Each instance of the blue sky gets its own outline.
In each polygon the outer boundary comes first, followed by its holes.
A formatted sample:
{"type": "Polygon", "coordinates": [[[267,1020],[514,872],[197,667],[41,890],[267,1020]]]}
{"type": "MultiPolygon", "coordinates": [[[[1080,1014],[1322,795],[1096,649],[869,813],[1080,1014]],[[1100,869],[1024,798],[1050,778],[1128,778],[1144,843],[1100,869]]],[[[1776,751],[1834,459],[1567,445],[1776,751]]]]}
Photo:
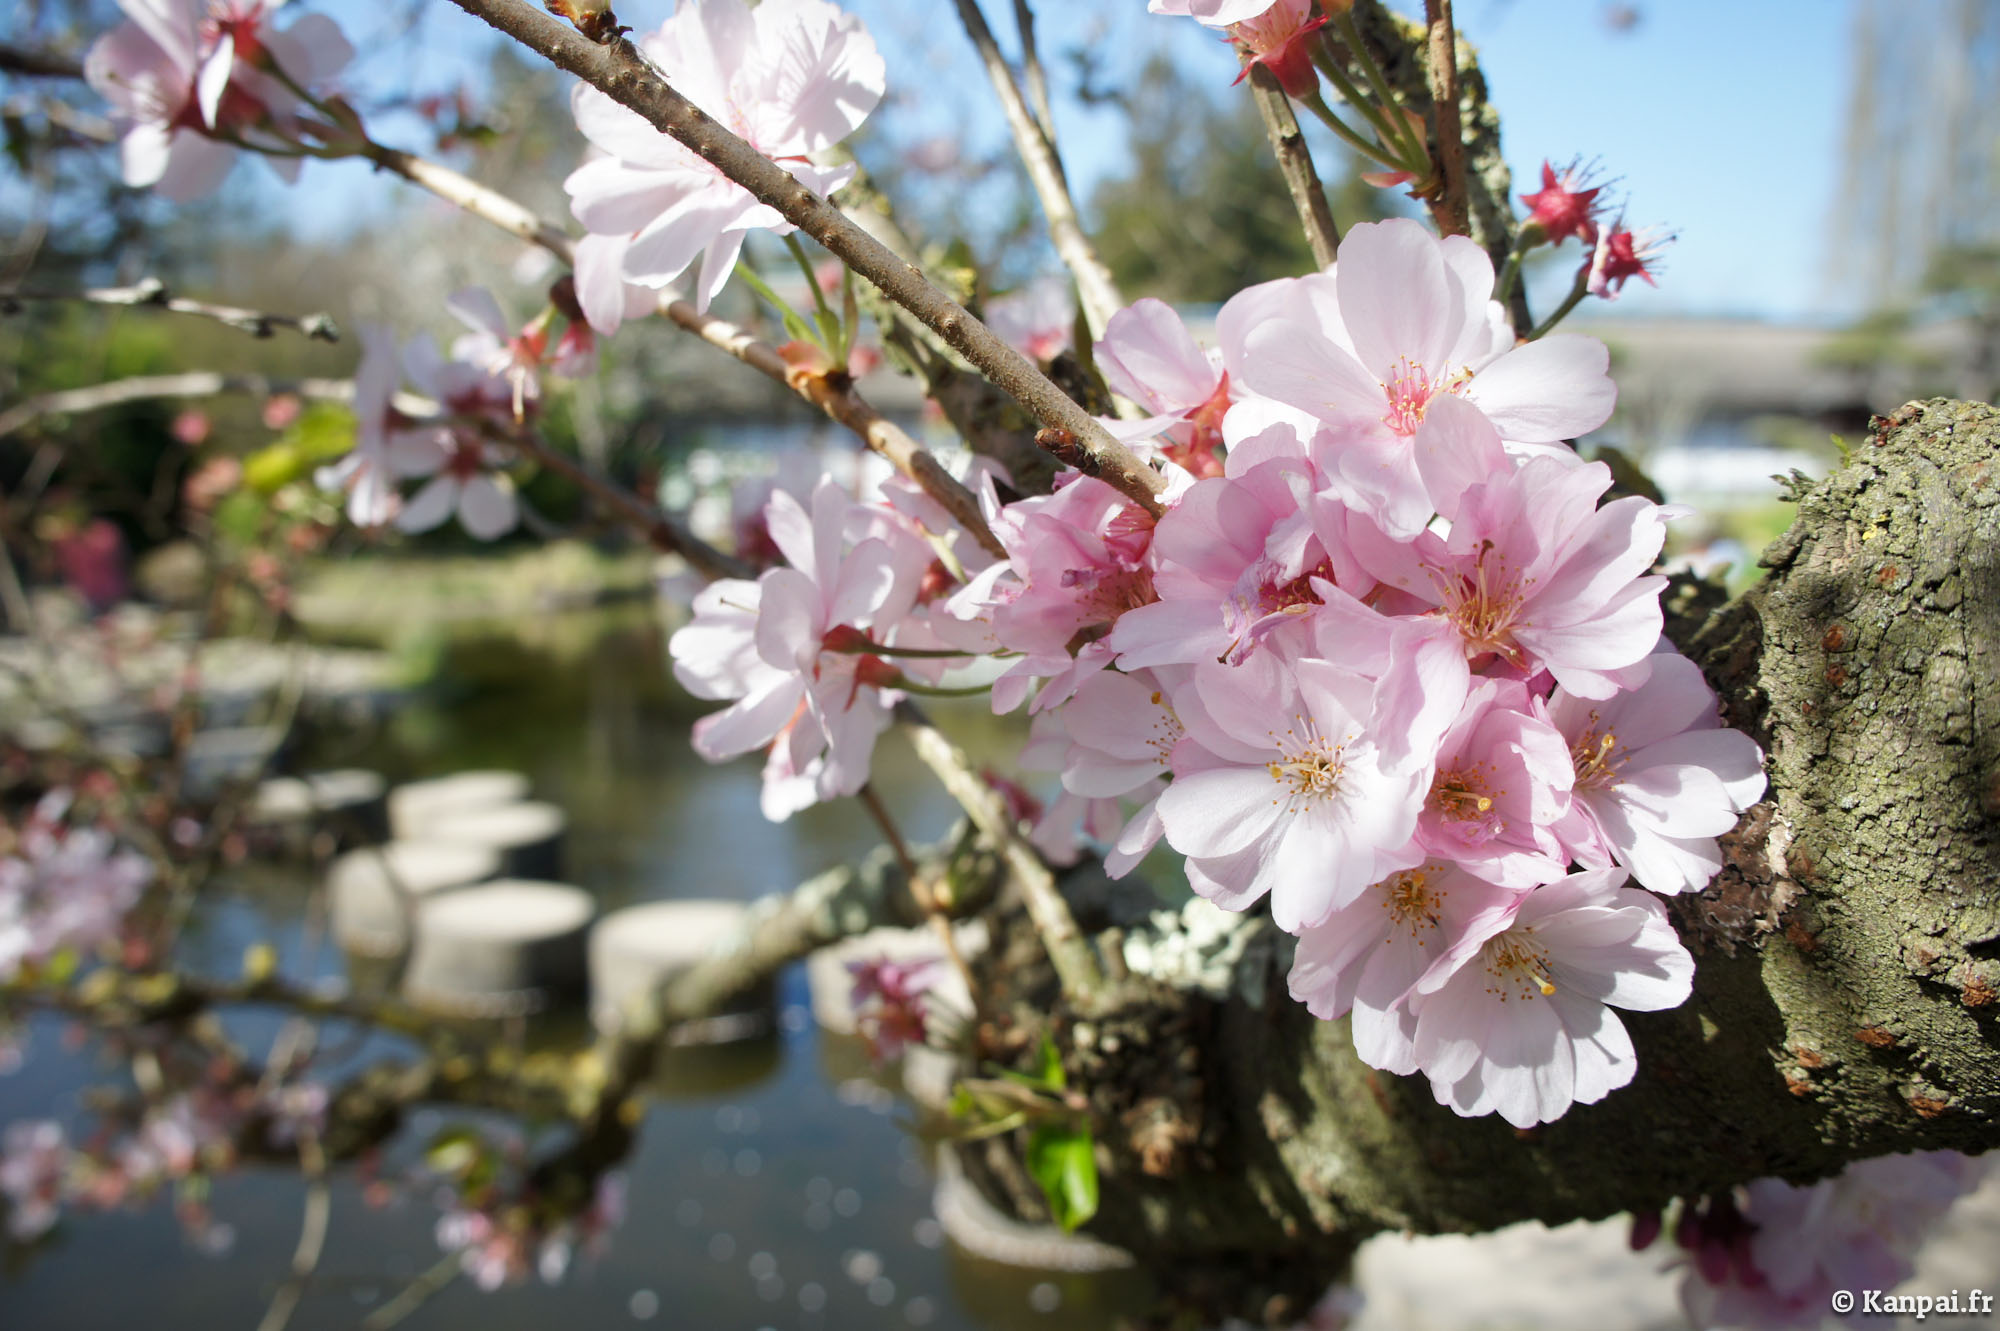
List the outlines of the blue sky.
{"type": "MultiPolygon", "coordinates": [[[[1628,222],[1676,231],[1657,292],[1635,283],[1607,314],[1736,316],[1824,321],[1856,312],[1828,280],[1825,245],[1835,194],[1846,101],[1851,0],[1637,0],[1621,7],[1602,0],[1457,0],[1459,25],[1478,50],[1503,117],[1504,141],[1518,181],[1532,181],[1541,160],[1595,159],[1626,200],[1628,222]],[[1622,28],[1609,19],[1618,8],[1637,12],[1637,23],[1622,28]]],[[[1147,15],[1140,0],[1042,0],[1038,7],[1043,48],[1059,91],[1058,120],[1080,197],[1118,164],[1120,119],[1060,94],[1070,81],[1062,50],[1086,44],[1114,79],[1164,47],[1190,71],[1227,86],[1237,68],[1229,49],[1192,21],[1147,15]]],[[[933,134],[967,136],[991,150],[1003,133],[987,87],[945,0],[844,0],[877,33],[889,65],[892,101],[876,114],[897,117],[910,141],[933,134]]],[[[445,85],[476,76],[493,37],[451,4],[425,5],[413,30],[389,29],[383,11],[329,5],[367,53],[364,77],[375,88],[445,85]]],[[[314,232],[346,224],[388,185],[362,171],[315,167],[292,200],[291,214],[314,232]]],[[[652,27],[673,8],[669,0],[625,0],[618,12],[634,28],[652,27]]],[[[1012,45],[1011,6],[985,0],[1003,44],[1012,45]]]]}

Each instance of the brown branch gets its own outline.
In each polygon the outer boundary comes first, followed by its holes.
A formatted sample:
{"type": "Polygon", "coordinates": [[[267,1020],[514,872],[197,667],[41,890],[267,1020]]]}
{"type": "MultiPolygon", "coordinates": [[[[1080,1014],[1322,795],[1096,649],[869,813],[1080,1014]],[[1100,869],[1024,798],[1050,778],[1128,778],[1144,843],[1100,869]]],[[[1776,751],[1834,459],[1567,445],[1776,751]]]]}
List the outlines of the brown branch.
{"type": "Polygon", "coordinates": [[[307,1181],[306,1195],[300,1233],[291,1264],[291,1273],[276,1293],[256,1331],[285,1331],[319,1265],[324,1249],[330,1214],[330,1188],[326,1178],[327,1160],[316,1132],[308,1127],[299,1134],[299,1154],[301,1169],[307,1181]]]}
{"type": "Polygon", "coordinates": [[[921,711],[905,701],[897,710],[920,759],[930,768],[976,826],[1002,852],[1031,919],[1048,952],[1063,992],[1073,1002],[1089,1000],[1102,991],[1106,982],[1096,956],[1080,930],[1047,865],[1022,838],[1008,815],[1001,795],[974,770],[965,753],[925,718],[921,711]]]}
{"type": "Polygon", "coordinates": [[[47,415],[87,413],[104,410],[130,402],[157,399],[190,399],[232,394],[266,397],[286,393],[319,400],[351,401],[353,388],[351,380],[325,379],[281,380],[258,375],[227,374],[203,371],[168,375],[141,376],[75,389],[55,391],[24,400],[0,414],[0,437],[9,436],[47,415]]]}
{"type": "Polygon", "coordinates": [[[76,291],[15,290],[0,292],[0,315],[20,314],[26,302],[78,301],[93,304],[123,307],[148,307],[210,319],[260,338],[270,338],[278,328],[293,328],[311,340],[338,342],[340,333],[332,317],[322,311],[300,316],[265,312],[186,299],[172,295],[164,282],[150,277],[128,287],[88,288],[76,291]]]}
{"type": "Polygon", "coordinates": [[[83,77],[82,63],[68,54],[0,42],[0,72],[22,76],[79,79],[83,77]]]}
{"type": "MultiPolygon", "coordinates": [[[[1055,248],[1076,281],[1083,309],[1093,337],[1102,337],[1109,318],[1125,305],[1108,271],[1082,229],[1050,127],[1041,124],[1026,103],[976,0],[955,0],[959,16],[980,57],[1001,104],[1018,153],[1043,210],[1055,248]]],[[[1032,36],[1031,18],[1024,29],[1024,42],[1032,36]]]]}
{"type": "Polygon", "coordinates": [[[1339,239],[1337,226],[1292,106],[1275,77],[1262,63],[1250,66],[1250,87],[1277,161],[1318,267],[1324,269],[1335,262],[1339,239]]]}
{"type": "MultiPolygon", "coordinates": [[[[659,310],[672,322],[792,390],[857,436],[940,503],[990,553],[1004,558],[1006,553],[985,522],[975,497],[904,431],[885,418],[850,388],[837,388],[821,376],[796,376],[776,350],[736,325],[703,312],[671,294],[662,298],[659,310]]],[[[372,161],[462,209],[573,264],[574,244],[566,233],[512,199],[435,162],[377,145],[367,154],[372,161]]]]}
{"type": "Polygon", "coordinates": [[[550,447],[529,430],[495,431],[495,438],[544,466],[563,475],[641,533],[655,548],[680,555],[708,578],[750,578],[756,576],[748,564],[704,542],[681,523],[567,455],[550,447]]]}
{"type": "Polygon", "coordinates": [[[924,323],[1046,425],[1066,431],[1083,445],[1098,475],[1151,513],[1160,514],[1163,480],[1026,359],[994,335],[984,324],[842,213],[680,95],[622,38],[602,46],[518,0],[453,0],[461,8],[590,83],[696,153],[797,226],[924,323]]]}
{"type": "Polygon", "coordinates": [[[1470,235],[1466,186],[1465,148],[1461,126],[1456,47],[1451,0],[1426,0],[1428,72],[1432,96],[1433,130],[1441,173],[1440,195],[1432,202],[1433,215],[1443,235],[1470,235]]]}
{"type": "Polygon", "coordinates": [[[1013,0],[1013,10],[1022,46],[1022,64],[1027,93],[1037,122],[1046,138],[1052,145],[1057,137],[1046,75],[1039,54],[1035,33],[1033,10],[1029,0],[1013,0]]]}

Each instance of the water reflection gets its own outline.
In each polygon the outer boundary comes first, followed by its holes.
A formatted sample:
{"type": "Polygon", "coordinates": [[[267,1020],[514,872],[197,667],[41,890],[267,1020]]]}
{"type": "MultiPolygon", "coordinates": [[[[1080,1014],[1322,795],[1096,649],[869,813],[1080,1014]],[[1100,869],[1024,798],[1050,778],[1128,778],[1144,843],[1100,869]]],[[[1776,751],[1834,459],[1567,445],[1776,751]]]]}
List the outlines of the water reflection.
{"type": "MultiPolygon", "coordinates": [[[[1144,1303],[1144,1280],[1130,1271],[1080,1277],[1003,1268],[954,1253],[930,1213],[934,1176],[915,1110],[894,1093],[901,1078],[873,1067],[858,1040],[823,1037],[812,1021],[802,968],[780,982],[778,1029],[767,1038],[714,1049],[669,1050],[660,1062],[629,1174],[629,1215],[600,1260],[578,1259],[560,1287],[529,1283],[486,1295],[462,1281],[438,1295],[401,1325],[491,1331],[637,1325],[692,1331],[833,1331],[912,1327],[1097,1331],[1144,1303]]],[[[755,897],[865,853],[876,838],[852,807],[817,808],[775,828],[758,815],[756,761],[711,768],[688,751],[686,725],[702,708],[671,685],[659,626],[642,614],[579,619],[531,645],[503,638],[457,644],[446,659],[452,693],[402,709],[376,734],[321,736],[310,758],[318,764],[371,766],[396,779],[467,767],[515,767],[571,815],[570,876],[607,907],[682,896],[755,897]]],[[[140,1211],[67,1215],[48,1247],[0,1274],[0,1327],[186,1331],[255,1326],[292,1257],[303,1194],[295,1171],[248,1167],[217,1181],[212,1209],[235,1230],[234,1248],[222,1258],[192,1253],[163,1199],[140,1211]]],[[[349,1329],[439,1258],[436,1205],[423,1189],[371,1198],[358,1170],[337,1174],[325,1261],[292,1326],[349,1329]]],[[[188,936],[189,962],[216,974],[235,974],[249,943],[272,939],[292,975],[333,975],[345,964],[326,939],[316,896],[300,876],[259,868],[243,873],[188,936]]],[[[77,1115],[82,1087],[125,1075],[51,1019],[35,1020],[27,1066],[0,1081],[0,1119],[77,1115]]],[[[940,836],[955,814],[898,738],[885,738],[875,779],[913,838],[940,836]]],[[[424,1135],[468,1116],[439,1110],[420,1113],[373,1168],[386,1179],[416,1164],[424,1135]]],[[[997,753],[1009,729],[973,702],[953,708],[948,724],[971,750],[997,753]]],[[[581,1006],[551,1012],[509,1033],[528,1047],[583,1038],[581,1006]]],[[[281,1018],[252,1010],[229,1015],[229,1033],[258,1054],[270,1047],[281,1018]]],[[[347,1053],[346,1064],[403,1052],[396,1040],[374,1036],[347,1053]]]]}

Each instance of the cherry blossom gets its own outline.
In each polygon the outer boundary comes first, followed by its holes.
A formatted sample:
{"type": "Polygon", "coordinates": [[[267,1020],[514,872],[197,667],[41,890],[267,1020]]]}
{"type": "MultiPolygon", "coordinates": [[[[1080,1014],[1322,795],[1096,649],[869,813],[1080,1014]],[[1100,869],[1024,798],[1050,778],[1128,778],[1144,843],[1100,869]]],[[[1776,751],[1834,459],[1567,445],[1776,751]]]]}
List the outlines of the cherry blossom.
{"type": "Polygon", "coordinates": [[[1544,669],[1573,694],[1600,699],[1645,678],[1647,657],[1658,641],[1662,618],[1658,600],[1665,578],[1643,575],[1664,545],[1666,509],[1632,495],[1598,508],[1597,500],[1612,483],[1610,469],[1601,463],[1579,465],[1540,456],[1471,488],[1447,536],[1426,530],[1409,542],[1367,537],[1365,527],[1349,532],[1357,559],[1383,582],[1433,606],[1437,632],[1455,637],[1473,670],[1498,665],[1524,676],[1544,669]]]}
{"type": "Polygon", "coordinates": [[[1156,436],[1165,436],[1165,454],[1197,477],[1221,475],[1222,422],[1233,400],[1220,351],[1201,349],[1178,315],[1163,302],[1148,297],[1112,315],[1103,335],[1092,351],[1109,388],[1152,414],[1136,422],[1107,417],[1105,424],[1121,441],[1141,446],[1156,436]]]}
{"type": "Polygon", "coordinates": [[[1649,285],[1658,286],[1650,268],[1672,237],[1662,232],[1652,230],[1637,232],[1624,228],[1622,222],[1606,229],[1599,235],[1591,262],[1587,283],[1590,294],[1606,299],[1615,299],[1629,278],[1638,277],[1649,285]]]}
{"type": "Polygon", "coordinates": [[[1430,773],[1420,762],[1390,762],[1379,736],[1375,683],[1325,660],[1303,660],[1288,668],[1268,655],[1236,667],[1203,663],[1174,700],[1187,734],[1173,752],[1173,782],[1157,803],[1167,842],[1186,856],[1190,883],[1198,893],[1229,909],[1240,909],[1268,893],[1275,921],[1289,932],[1317,924],[1389,873],[1422,860],[1411,841],[1430,773]]]}
{"type": "Polygon", "coordinates": [[[1046,362],[1070,347],[1073,340],[1076,312],[1073,294],[1067,280],[1042,276],[1015,290],[989,300],[985,308],[986,321],[994,334],[1032,360],[1046,362]]]}
{"type": "Polygon", "coordinates": [[[71,796],[67,790],[46,795],[15,833],[11,852],[0,857],[0,981],[14,977],[25,963],[40,963],[68,948],[85,953],[117,943],[125,920],[154,876],[150,863],[135,852],[120,849],[110,833],[95,826],[64,824],[71,796]]]}
{"type": "Polygon", "coordinates": [[[733,701],[731,707],[695,723],[694,746],[710,762],[768,747],[763,806],[766,816],[778,821],[815,801],[856,793],[866,781],[876,739],[887,726],[901,672],[865,650],[871,642],[884,645],[911,612],[930,553],[915,537],[894,538],[894,528],[848,543],[850,526],[866,529],[868,518],[829,478],[814,490],[810,514],[782,490],[773,496],[766,511],[771,538],[789,561],[753,582],[731,579],[711,584],[696,598],[694,620],[669,640],[677,679],[697,697],[733,701]]]}
{"type": "Polygon", "coordinates": [[[1515,681],[1484,679],[1474,686],[1461,713],[1438,745],[1435,773],[1415,835],[1429,853],[1446,857],[1499,884],[1525,888],[1559,877],[1569,861],[1556,835],[1556,825],[1569,814],[1574,774],[1565,737],[1533,708],[1528,688],[1515,681]]]}
{"type": "Polygon", "coordinates": [[[400,436],[406,422],[390,405],[401,378],[400,353],[393,331],[372,322],[357,329],[363,350],[354,378],[353,408],[356,424],[355,446],[339,462],[317,469],[314,480],[321,489],[345,491],[347,519],[362,528],[380,527],[392,519],[401,505],[394,480],[408,473],[409,451],[400,436]]]}
{"type": "Polygon", "coordinates": [[[1245,385],[1337,427],[1322,468],[1342,481],[1354,501],[1400,540],[1416,535],[1436,512],[1451,517],[1464,490],[1503,465],[1502,442],[1544,446],[1577,437],[1604,423],[1615,399],[1603,344],[1581,336],[1555,334],[1517,347],[1500,306],[1491,300],[1493,269],[1485,253],[1464,237],[1437,238],[1415,221],[1400,219],[1353,227],[1343,240],[1340,259],[1329,274],[1293,280],[1285,297],[1245,334],[1245,385]]]}
{"type": "Polygon", "coordinates": [[[1668,647],[1649,658],[1650,675],[1639,688],[1601,700],[1583,699],[1558,688],[1549,701],[1548,716],[1570,746],[1575,773],[1573,810],[1558,831],[1578,861],[1596,867],[1624,864],[1643,887],[1666,894],[1701,890],[1722,867],[1716,837],[1730,830],[1765,789],[1762,752],[1746,734],[1721,726],[1716,699],[1696,665],[1668,647]]]}
{"type": "Polygon", "coordinates": [[[1586,187],[1590,172],[1573,162],[1559,173],[1546,160],[1541,167],[1542,190],[1521,196],[1521,201],[1532,210],[1522,224],[1524,228],[1535,227],[1548,243],[1557,244],[1574,234],[1587,245],[1595,243],[1597,232],[1594,216],[1602,186],[1586,187]]]}
{"type": "Polygon", "coordinates": [[[8,1124],[0,1140],[0,1196],[6,1199],[8,1236],[18,1243],[32,1242],[53,1227],[59,1219],[71,1154],[62,1124],[52,1120],[22,1120],[8,1124]]]}
{"type": "Polygon", "coordinates": [[[1656,898],[1624,884],[1624,870],[1582,871],[1524,893],[1497,886],[1484,889],[1487,899],[1415,986],[1408,1000],[1417,1010],[1412,1052],[1438,1100],[1466,1117],[1496,1112],[1517,1129],[1554,1120],[1575,1103],[1593,1103],[1631,1080],[1637,1063],[1630,1037],[1611,1009],[1652,1010],[1675,1007],[1690,994],[1693,963],[1656,898]]]}
{"type": "MultiPolygon", "coordinates": [[[[638,40],[639,49],[679,92],[821,195],[850,180],[854,167],[817,167],[808,158],[852,133],[883,96],[885,65],[861,22],[825,0],[767,0],[753,8],[739,0],[685,0],[656,32],[638,40]]],[[[584,163],[565,182],[574,214],[598,240],[587,272],[579,261],[579,298],[601,333],[615,331],[611,312],[630,313],[618,283],[665,289],[702,256],[694,288],[695,304],[704,310],[729,277],[748,232],[761,228],[785,235],[793,229],[779,214],[690,150],[593,87],[578,85],[571,104],[579,128],[602,155],[584,163]]]]}
{"type": "Polygon", "coordinates": [[[937,957],[904,962],[885,957],[849,963],[848,969],[854,980],[850,1001],[856,1012],[858,1029],[877,1059],[886,1061],[899,1057],[907,1046],[926,1043],[929,1016],[926,996],[936,983],[937,957]]]}
{"type": "MultiPolygon", "coordinates": [[[[1987,1173],[1987,1164],[1951,1150],[1877,1157],[1856,1162],[1834,1178],[1803,1187],[1772,1178],[1756,1180],[1741,1190],[1741,1202],[1720,1198],[1681,1227],[1680,1239],[1692,1249],[1680,1293],[1693,1325],[1717,1328],[1821,1327],[1835,1290],[1892,1290],[1915,1274],[1912,1255],[1957,1199],[1976,1188],[1987,1173]]],[[[1858,1306],[1841,1319],[1859,1327],[1878,1319],[1858,1306]]]]}
{"type": "MultiPolygon", "coordinates": [[[[238,146],[288,148],[303,132],[297,114],[300,103],[286,81],[308,87],[324,83],[347,64],[354,52],[332,18],[308,13],[282,31],[272,23],[284,0],[119,0],[129,19],[93,44],[85,63],[85,78],[112,105],[123,126],[120,145],[125,182],[136,187],[152,186],[166,198],[182,203],[213,191],[233,164],[238,146]]],[[[295,156],[269,155],[265,159],[286,180],[296,179],[299,163],[295,156]]]]}
{"type": "Polygon", "coordinates": [[[1320,922],[1301,931],[1288,983],[1291,994],[1319,1018],[1329,1020],[1352,1014],[1352,1031],[1358,1054],[1371,1065],[1400,1075],[1415,1072],[1416,1011],[1403,1001],[1447,948],[1463,935],[1477,911],[1501,899],[1494,886],[1448,860],[1433,859],[1389,875],[1320,922]]]}
{"type": "Polygon", "coordinates": [[[1138,801],[1140,805],[1114,836],[1105,838],[1111,847],[1105,858],[1106,872],[1115,879],[1129,872],[1158,844],[1164,830],[1157,806],[1171,768],[1173,752],[1185,734],[1172,702],[1173,690],[1184,685],[1191,670],[1165,666],[1157,671],[1098,674],[1079,686],[1073,699],[1056,713],[1063,719],[1069,743],[1061,761],[1062,784],[1067,793],[1088,799],[1138,801]]]}
{"type": "Polygon", "coordinates": [[[1276,0],[1263,13],[1231,23],[1229,33],[1245,60],[1245,73],[1238,78],[1239,83],[1252,67],[1260,64],[1268,68],[1288,95],[1300,98],[1311,97],[1318,89],[1319,73],[1312,56],[1311,36],[1330,21],[1314,0],[1276,0]]]}

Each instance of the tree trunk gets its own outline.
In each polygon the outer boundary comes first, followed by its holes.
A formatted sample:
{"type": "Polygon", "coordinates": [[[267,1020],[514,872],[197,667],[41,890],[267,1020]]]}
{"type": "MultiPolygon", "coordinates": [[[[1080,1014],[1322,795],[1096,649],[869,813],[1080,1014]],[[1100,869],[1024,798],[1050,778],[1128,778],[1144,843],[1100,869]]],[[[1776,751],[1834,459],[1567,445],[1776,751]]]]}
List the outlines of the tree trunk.
{"type": "MultiPolygon", "coordinates": [[[[2000,814],[2000,413],[1987,406],[1937,400],[1903,407],[1823,483],[1799,483],[1796,523],[1765,555],[1766,580],[1680,637],[1723,697],[1728,720],[1752,733],[1768,753],[1771,792],[1724,842],[1727,868],[1706,893],[1669,903],[1697,964],[1692,998],[1673,1012],[1623,1014],[1639,1054],[1635,1082],[1540,1129],[1516,1131],[1496,1117],[1467,1120],[1436,1104],[1425,1079],[1377,1073],[1355,1057],[1346,1022],[1318,1022],[1285,993],[1291,943],[1263,918],[1235,918],[1224,941],[1187,939],[1181,917],[1126,918],[1135,974],[1104,1011],[1055,1015],[1073,1086],[1087,1087],[1096,1115],[1105,1204],[1091,1232],[1125,1246],[1196,1303],[1277,1320],[1300,1312],[1362,1238],[1377,1230],[1482,1231],[1529,1218],[1555,1223],[1655,1206],[1769,1175],[1809,1182],[1864,1156],[1947,1147],[1976,1153],[2000,1141],[2000,878],[1994,817],[2000,814]]],[[[967,1151],[988,1189],[1032,1210],[1033,1192],[1003,1142],[967,1151]]],[[[987,961],[1033,1012],[1019,953],[1001,947],[987,961]]]]}

